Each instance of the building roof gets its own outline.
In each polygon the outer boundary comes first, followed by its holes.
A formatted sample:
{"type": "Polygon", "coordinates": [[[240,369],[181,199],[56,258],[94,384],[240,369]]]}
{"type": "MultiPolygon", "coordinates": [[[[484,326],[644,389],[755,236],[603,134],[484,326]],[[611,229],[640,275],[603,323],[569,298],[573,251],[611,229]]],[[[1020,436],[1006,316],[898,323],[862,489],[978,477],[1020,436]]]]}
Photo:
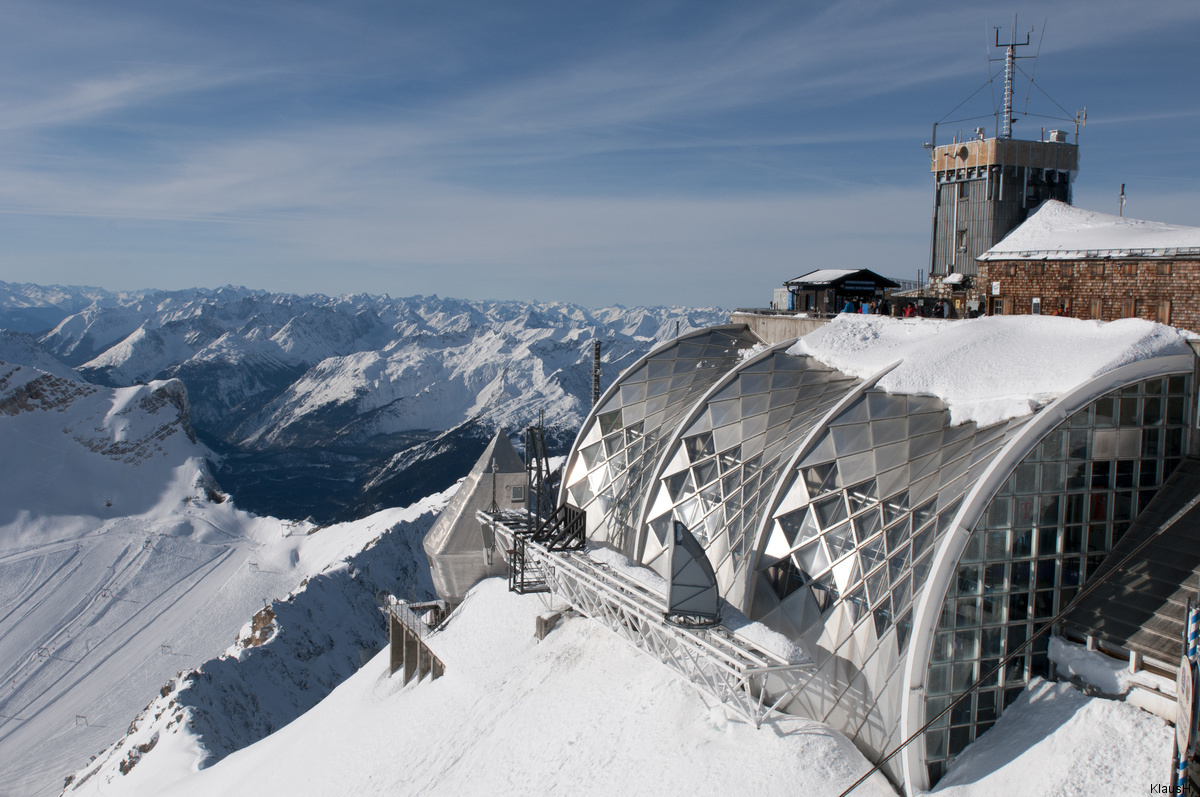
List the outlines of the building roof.
{"type": "Polygon", "coordinates": [[[1200,228],[1127,218],[1080,209],[1061,202],[1051,200],[1045,202],[1025,221],[977,259],[984,261],[1047,259],[1096,259],[1100,258],[1200,256],[1200,228]]]}
{"type": "Polygon", "coordinates": [[[822,269],[807,273],[784,283],[785,286],[828,286],[840,284],[849,280],[868,281],[874,282],[878,287],[899,287],[899,283],[879,275],[867,269],[822,269]]]}

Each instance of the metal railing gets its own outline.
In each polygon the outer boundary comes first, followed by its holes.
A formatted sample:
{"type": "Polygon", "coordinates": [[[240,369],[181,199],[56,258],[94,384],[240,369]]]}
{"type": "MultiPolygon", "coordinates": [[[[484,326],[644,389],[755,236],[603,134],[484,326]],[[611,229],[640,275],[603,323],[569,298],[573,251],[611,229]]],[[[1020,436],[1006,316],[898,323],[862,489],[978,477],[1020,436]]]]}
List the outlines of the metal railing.
{"type": "Polygon", "coordinates": [[[617,570],[590,559],[584,551],[553,551],[530,537],[527,525],[480,511],[476,517],[494,529],[498,546],[512,565],[536,568],[547,589],[580,613],[599,622],[685,676],[693,685],[717,699],[758,728],[769,714],[790,702],[805,679],[798,676],[815,670],[813,663],[794,664],[720,626],[704,629],[681,628],[664,622],[667,605],[661,593],[617,570]],[[523,557],[523,562],[513,562],[516,556],[523,557]]]}

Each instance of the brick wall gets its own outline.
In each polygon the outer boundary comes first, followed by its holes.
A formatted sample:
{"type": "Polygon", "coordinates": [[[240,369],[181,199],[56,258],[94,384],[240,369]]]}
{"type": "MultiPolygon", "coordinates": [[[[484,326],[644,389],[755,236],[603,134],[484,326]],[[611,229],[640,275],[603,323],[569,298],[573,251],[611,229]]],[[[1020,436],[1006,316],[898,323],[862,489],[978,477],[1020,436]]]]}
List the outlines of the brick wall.
{"type": "Polygon", "coordinates": [[[1072,317],[1109,321],[1126,317],[1137,317],[1200,332],[1200,259],[1128,259],[1111,260],[1013,261],[986,261],[978,263],[978,272],[968,292],[970,298],[980,300],[990,314],[1002,303],[1005,314],[1031,314],[1033,298],[1040,297],[1042,314],[1052,314],[1060,303],[1065,305],[1072,317]],[[993,291],[993,282],[999,282],[998,294],[993,291]]]}

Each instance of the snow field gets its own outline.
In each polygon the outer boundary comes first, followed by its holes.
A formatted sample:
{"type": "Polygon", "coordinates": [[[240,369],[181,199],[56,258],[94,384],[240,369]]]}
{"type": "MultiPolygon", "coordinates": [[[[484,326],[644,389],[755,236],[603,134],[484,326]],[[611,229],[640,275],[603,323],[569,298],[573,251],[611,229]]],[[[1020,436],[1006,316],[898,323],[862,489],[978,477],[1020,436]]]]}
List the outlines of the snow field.
{"type": "MultiPolygon", "coordinates": [[[[540,644],[533,637],[535,617],[546,609],[540,597],[509,594],[502,579],[490,579],[477,586],[446,628],[428,640],[448,669],[443,679],[404,686],[386,675],[387,654],[382,652],[311,711],[275,734],[162,791],[169,796],[233,793],[253,782],[257,794],[598,794],[792,794],[835,795],[868,767],[848,739],[819,723],[788,717],[771,720],[760,729],[726,718],[722,707],[709,705],[691,685],[598,624],[582,618],[568,618],[540,644]]],[[[860,795],[892,795],[892,789],[881,778],[860,789],[860,795]]]]}

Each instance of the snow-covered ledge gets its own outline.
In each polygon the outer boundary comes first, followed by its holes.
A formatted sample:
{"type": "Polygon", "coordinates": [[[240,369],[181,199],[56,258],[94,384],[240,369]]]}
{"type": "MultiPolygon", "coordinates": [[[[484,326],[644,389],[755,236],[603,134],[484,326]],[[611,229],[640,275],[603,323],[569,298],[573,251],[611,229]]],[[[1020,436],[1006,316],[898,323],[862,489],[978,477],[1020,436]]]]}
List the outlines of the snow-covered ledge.
{"type": "Polygon", "coordinates": [[[1056,636],[1049,640],[1048,656],[1056,667],[1058,678],[1081,682],[1098,690],[1107,697],[1116,697],[1169,721],[1175,719],[1175,684],[1173,680],[1142,669],[1133,670],[1127,660],[1116,658],[1098,650],[1090,650],[1086,647],[1056,636]]]}

